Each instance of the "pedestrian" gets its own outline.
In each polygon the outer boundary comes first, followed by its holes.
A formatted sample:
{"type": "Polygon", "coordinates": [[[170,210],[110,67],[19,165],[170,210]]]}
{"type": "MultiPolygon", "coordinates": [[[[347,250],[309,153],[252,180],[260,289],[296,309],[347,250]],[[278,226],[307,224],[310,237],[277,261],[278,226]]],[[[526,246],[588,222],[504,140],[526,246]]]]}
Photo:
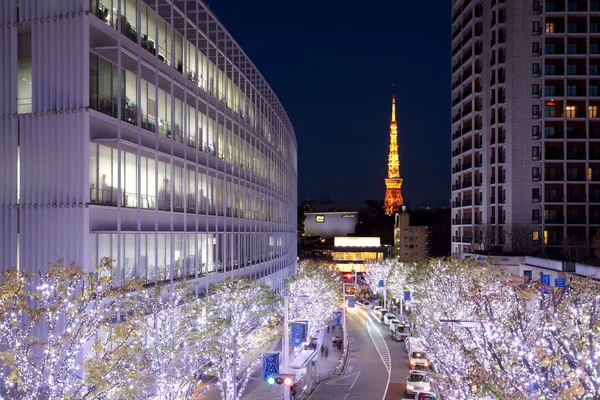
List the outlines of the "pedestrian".
{"type": "Polygon", "coordinates": [[[328,358],[328,347],[326,346],[324,351],[325,357],[326,358],[328,358]]]}
{"type": "Polygon", "coordinates": [[[322,359],[324,351],[324,346],[322,345],[320,350],[321,356],[322,359]]]}
{"type": "Polygon", "coordinates": [[[335,332],[336,328],[335,324],[334,326],[333,324],[332,331],[335,332]]]}
{"type": "Polygon", "coordinates": [[[327,333],[331,332],[330,331],[330,327],[331,326],[327,325],[327,333]]]}

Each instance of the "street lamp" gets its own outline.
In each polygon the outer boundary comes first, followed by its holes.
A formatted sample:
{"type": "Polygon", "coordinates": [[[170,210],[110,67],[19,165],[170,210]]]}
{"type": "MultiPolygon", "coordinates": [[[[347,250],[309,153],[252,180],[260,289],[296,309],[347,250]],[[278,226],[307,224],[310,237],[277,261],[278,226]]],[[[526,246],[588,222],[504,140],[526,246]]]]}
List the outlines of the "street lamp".
{"type": "MultiPolygon", "coordinates": [[[[284,337],[282,346],[283,354],[283,370],[284,374],[289,374],[289,321],[289,299],[301,299],[305,300],[311,298],[307,295],[297,296],[284,295],[284,337]]],[[[284,400],[290,400],[290,391],[288,386],[284,386],[284,400]]]]}

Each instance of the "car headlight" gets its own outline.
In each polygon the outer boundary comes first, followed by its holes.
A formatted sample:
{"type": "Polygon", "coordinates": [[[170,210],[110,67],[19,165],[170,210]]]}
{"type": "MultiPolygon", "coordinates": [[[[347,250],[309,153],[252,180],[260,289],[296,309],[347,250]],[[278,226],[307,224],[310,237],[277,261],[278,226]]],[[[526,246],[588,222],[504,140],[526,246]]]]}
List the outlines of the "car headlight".
{"type": "Polygon", "coordinates": [[[414,389],[414,386],[410,384],[407,385],[408,389],[414,389]]]}

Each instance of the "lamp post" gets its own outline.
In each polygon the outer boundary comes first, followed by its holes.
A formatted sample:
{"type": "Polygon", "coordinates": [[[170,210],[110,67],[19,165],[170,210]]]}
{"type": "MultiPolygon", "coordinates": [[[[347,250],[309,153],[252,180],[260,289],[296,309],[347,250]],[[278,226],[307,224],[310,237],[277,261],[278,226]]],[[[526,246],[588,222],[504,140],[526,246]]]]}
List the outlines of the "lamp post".
{"type": "MultiPolygon", "coordinates": [[[[283,353],[283,373],[286,374],[290,373],[289,368],[289,299],[307,299],[310,297],[305,295],[301,296],[294,296],[284,295],[284,335],[282,347],[283,353]]],[[[288,387],[284,385],[284,400],[290,400],[290,391],[288,387]]]]}

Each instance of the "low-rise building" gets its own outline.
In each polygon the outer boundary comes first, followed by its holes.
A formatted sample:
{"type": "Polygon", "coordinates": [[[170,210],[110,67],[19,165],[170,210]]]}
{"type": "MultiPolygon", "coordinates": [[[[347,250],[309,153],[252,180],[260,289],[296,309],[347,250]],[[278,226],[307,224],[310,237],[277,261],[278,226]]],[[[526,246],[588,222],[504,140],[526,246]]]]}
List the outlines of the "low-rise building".
{"type": "Polygon", "coordinates": [[[415,262],[424,261],[431,256],[431,228],[428,226],[412,226],[410,223],[410,214],[406,212],[395,213],[394,234],[394,254],[397,259],[402,261],[415,262]]]}

